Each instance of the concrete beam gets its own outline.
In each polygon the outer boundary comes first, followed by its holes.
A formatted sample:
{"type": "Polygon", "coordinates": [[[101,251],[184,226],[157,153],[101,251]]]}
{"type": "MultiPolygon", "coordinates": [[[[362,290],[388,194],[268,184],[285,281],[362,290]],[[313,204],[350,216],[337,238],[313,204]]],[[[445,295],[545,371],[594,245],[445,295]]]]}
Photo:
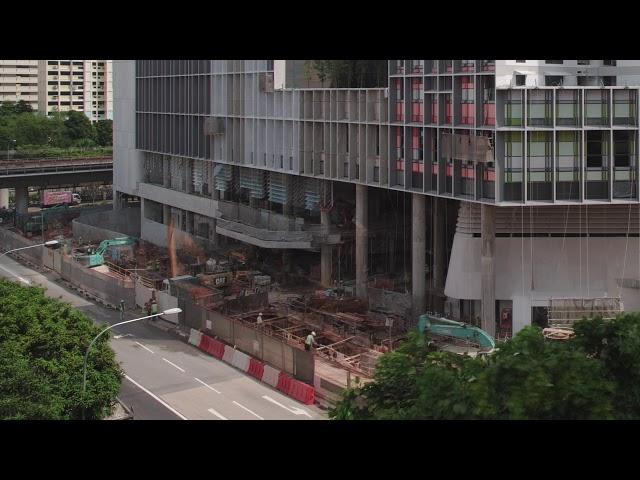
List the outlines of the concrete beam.
{"type": "Polygon", "coordinates": [[[413,321],[417,322],[417,316],[426,311],[426,274],[425,270],[426,258],[426,210],[425,205],[426,199],[424,195],[414,193],[412,196],[412,292],[413,314],[413,321]]]}
{"type": "Polygon", "coordinates": [[[482,204],[481,209],[481,311],[482,315],[481,320],[482,329],[486,331],[490,335],[495,337],[495,236],[495,207],[487,204],[482,204]]]}
{"type": "Polygon", "coordinates": [[[356,297],[363,299],[367,299],[368,263],[368,191],[366,185],[356,184],[356,218],[355,216],[356,226],[355,238],[356,246],[356,297]]]}

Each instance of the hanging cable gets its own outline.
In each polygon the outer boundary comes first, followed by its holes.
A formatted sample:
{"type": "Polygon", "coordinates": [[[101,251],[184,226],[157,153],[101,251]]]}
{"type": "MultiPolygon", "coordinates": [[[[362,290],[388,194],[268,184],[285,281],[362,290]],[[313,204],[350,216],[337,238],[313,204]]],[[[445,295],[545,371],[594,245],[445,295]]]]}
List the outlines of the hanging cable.
{"type": "Polygon", "coordinates": [[[525,282],[524,265],[524,204],[521,207],[521,266],[522,282],[521,280],[522,288],[522,293],[523,299],[525,296],[525,287],[524,280],[525,282]]]}
{"type": "Polygon", "coordinates": [[[587,298],[590,298],[590,284],[589,265],[590,261],[589,254],[589,228],[588,209],[588,205],[585,205],[586,225],[586,259],[587,281],[587,298]]]}
{"type": "Polygon", "coordinates": [[[628,220],[625,247],[625,251],[623,264],[622,275],[621,280],[618,285],[618,297],[622,296],[621,295],[621,286],[624,281],[625,277],[626,266],[627,254],[629,239],[629,235],[631,215],[631,204],[629,204],[628,220]]]}

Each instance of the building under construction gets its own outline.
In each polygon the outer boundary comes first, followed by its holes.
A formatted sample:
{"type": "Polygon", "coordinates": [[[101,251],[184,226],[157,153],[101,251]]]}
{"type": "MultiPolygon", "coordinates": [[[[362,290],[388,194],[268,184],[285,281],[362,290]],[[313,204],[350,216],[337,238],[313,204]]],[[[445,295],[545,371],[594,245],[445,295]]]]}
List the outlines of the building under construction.
{"type": "MultiPolygon", "coordinates": [[[[141,198],[141,239],[178,251],[195,245],[207,252],[239,245],[250,246],[264,274],[287,272],[289,281],[354,295],[389,318],[396,316],[406,328],[416,324],[417,316],[428,309],[480,326],[495,337],[509,336],[530,323],[545,324],[568,317],[564,306],[576,312],[635,310],[640,308],[640,215],[638,191],[638,101],[640,65],[639,61],[583,60],[388,60],[386,76],[380,84],[359,88],[329,87],[315,75],[312,61],[293,60],[114,61],[114,201],[117,209],[125,197],[141,198]]],[[[296,332],[297,323],[278,318],[273,328],[296,332]]],[[[384,327],[372,319],[370,331],[384,327]]]]}

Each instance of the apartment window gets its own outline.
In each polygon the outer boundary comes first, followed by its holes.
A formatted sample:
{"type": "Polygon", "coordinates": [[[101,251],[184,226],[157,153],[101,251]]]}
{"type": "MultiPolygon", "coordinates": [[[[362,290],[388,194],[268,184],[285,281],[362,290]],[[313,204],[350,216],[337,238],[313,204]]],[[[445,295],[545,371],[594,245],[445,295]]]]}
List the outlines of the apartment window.
{"type": "Polygon", "coordinates": [[[473,72],[475,68],[475,60],[461,60],[461,71],[464,72],[473,72]]]}
{"type": "Polygon", "coordinates": [[[634,90],[623,89],[625,90],[613,90],[613,124],[618,125],[635,126],[637,121],[637,116],[636,112],[637,108],[637,92],[634,90]]]}
{"type": "Polygon", "coordinates": [[[585,90],[585,124],[589,126],[599,126],[608,125],[609,107],[609,101],[608,92],[605,90],[585,90]]]}
{"type": "Polygon", "coordinates": [[[526,84],[526,75],[518,74],[516,74],[515,77],[515,85],[518,86],[525,86],[526,84]]]}
{"type": "Polygon", "coordinates": [[[579,91],[575,90],[558,90],[556,93],[556,124],[559,126],[580,126],[580,110],[579,91]]]}
{"type": "Polygon", "coordinates": [[[463,76],[461,79],[461,123],[467,125],[473,125],[474,121],[475,111],[474,105],[475,99],[475,85],[472,77],[468,76],[463,76]]]}
{"type": "Polygon", "coordinates": [[[613,137],[614,160],[613,171],[613,198],[637,198],[636,187],[636,167],[637,163],[636,148],[636,133],[626,130],[613,130],[613,137]]]}
{"type": "Polygon", "coordinates": [[[556,134],[556,173],[557,177],[556,186],[556,198],[559,200],[576,200],[580,198],[580,133],[575,131],[558,131],[556,134]]]}
{"type": "Polygon", "coordinates": [[[580,65],[590,65],[590,60],[577,60],[577,64],[580,65]]]}
{"type": "Polygon", "coordinates": [[[506,92],[504,107],[505,126],[523,126],[523,114],[522,95],[522,91],[516,90],[511,90],[506,92]]]}
{"type": "Polygon", "coordinates": [[[412,73],[422,73],[424,70],[424,60],[411,60],[411,69],[412,73]]]}
{"type": "Polygon", "coordinates": [[[482,71],[495,71],[495,60],[483,60],[482,59],[481,64],[482,71]]]}
{"type": "Polygon", "coordinates": [[[529,133],[528,146],[528,169],[527,176],[529,184],[528,193],[529,200],[550,200],[552,197],[552,189],[551,185],[552,177],[552,133],[548,132],[534,131],[529,133]]]}
{"type": "Polygon", "coordinates": [[[561,65],[563,64],[563,60],[545,60],[545,63],[548,64],[556,64],[561,65]]]}
{"type": "Polygon", "coordinates": [[[504,192],[505,200],[511,201],[516,200],[522,200],[522,182],[523,152],[523,132],[505,132],[504,136],[505,158],[504,185],[504,192]]]}
{"type": "Polygon", "coordinates": [[[560,75],[545,75],[545,85],[548,86],[562,86],[564,77],[560,75]]]}
{"type": "Polygon", "coordinates": [[[412,84],[412,122],[423,122],[424,116],[423,89],[422,79],[416,78],[412,78],[411,82],[412,84]]]}
{"type": "Polygon", "coordinates": [[[526,60],[515,60],[516,63],[526,63],[526,60]]]}
{"type": "Polygon", "coordinates": [[[603,65],[606,66],[617,66],[617,60],[603,60],[603,65]]]}
{"type": "Polygon", "coordinates": [[[404,60],[395,60],[394,63],[395,69],[395,73],[398,74],[403,74],[404,72],[404,60]]]}
{"type": "Polygon", "coordinates": [[[605,86],[615,86],[616,84],[616,77],[614,76],[603,76],[602,79],[602,85],[605,86]]]}
{"type": "Polygon", "coordinates": [[[404,185],[404,172],[405,168],[404,149],[404,131],[402,127],[396,127],[396,151],[395,174],[396,185],[404,185]]]}
{"type": "Polygon", "coordinates": [[[396,121],[400,122],[404,120],[404,87],[402,78],[395,78],[396,108],[396,121]]]}

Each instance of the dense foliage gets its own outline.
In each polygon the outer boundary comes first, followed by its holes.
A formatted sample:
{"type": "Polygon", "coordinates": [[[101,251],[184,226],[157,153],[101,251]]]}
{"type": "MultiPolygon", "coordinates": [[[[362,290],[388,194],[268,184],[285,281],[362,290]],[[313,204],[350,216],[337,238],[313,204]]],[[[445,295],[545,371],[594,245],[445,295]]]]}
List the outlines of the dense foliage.
{"type": "MultiPolygon", "coordinates": [[[[83,362],[86,349],[91,341],[100,331],[83,313],[69,305],[45,296],[42,288],[26,287],[0,279],[0,419],[47,419],[64,420],[81,418],[83,401],[82,396],[83,362]]],[[[104,334],[94,345],[89,356],[87,375],[87,389],[84,401],[86,419],[100,419],[110,414],[115,397],[119,391],[122,373],[115,359],[115,355],[108,343],[108,334],[104,334]]]]}
{"type": "Polygon", "coordinates": [[[108,147],[112,145],[112,120],[103,120],[93,123],[81,112],[72,111],[60,113],[49,116],[31,111],[30,105],[22,101],[15,104],[8,102],[3,102],[0,106],[0,150],[15,150],[19,152],[37,147],[42,149],[57,148],[81,147],[85,149],[95,147],[108,147]]]}
{"type": "Polygon", "coordinates": [[[328,80],[332,88],[364,88],[387,87],[387,72],[388,68],[386,60],[312,60],[309,65],[317,74],[319,79],[324,82],[328,80]]]}
{"type": "Polygon", "coordinates": [[[382,356],[373,382],[359,388],[347,390],[338,404],[329,414],[333,419],[640,419],[640,314],[627,314],[613,321],[585,318],[574,325],[576,337],[568,341],[545,340],[539,327],[526,327],[511,340],[500,344],[495,354],[473,358],[434,350],[425,337],[414,333],[398,350],[382,356]]]}

